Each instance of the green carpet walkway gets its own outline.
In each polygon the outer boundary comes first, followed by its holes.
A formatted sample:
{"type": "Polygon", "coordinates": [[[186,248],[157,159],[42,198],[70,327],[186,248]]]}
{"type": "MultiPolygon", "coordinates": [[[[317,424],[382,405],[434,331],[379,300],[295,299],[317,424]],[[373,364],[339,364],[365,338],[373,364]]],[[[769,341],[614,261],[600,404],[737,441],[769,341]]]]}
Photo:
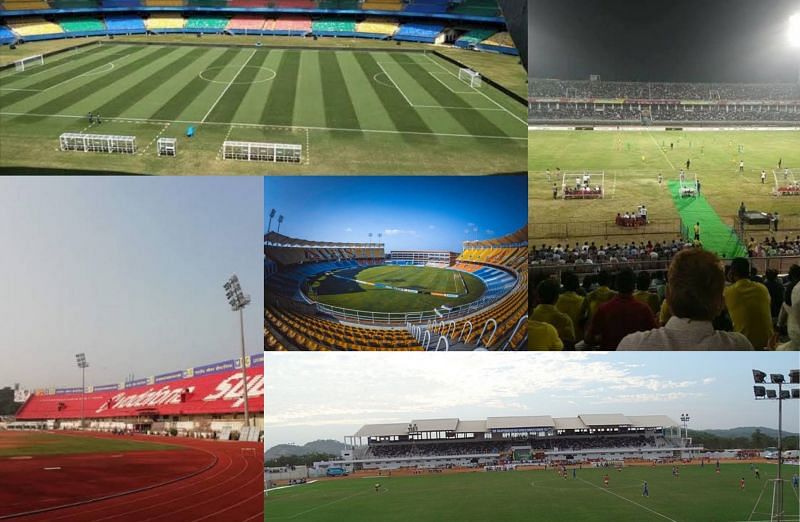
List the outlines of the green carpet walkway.
{"type": "Polygon", "coordinates": [[[682,226],[688,228],[689,234],[689,239],[693,239],[694,235],[693,229],[695,222],[700,222],[700,239],[705,249],[715,252],[720,256],[728,259],[740,256],[746,256],[746,248],[731,228],[724,223],[702,194],[697,197],[680,198],[680,182],[671,180],[668,184],[675,205],[679,213],[682,222],[682,226]]]}

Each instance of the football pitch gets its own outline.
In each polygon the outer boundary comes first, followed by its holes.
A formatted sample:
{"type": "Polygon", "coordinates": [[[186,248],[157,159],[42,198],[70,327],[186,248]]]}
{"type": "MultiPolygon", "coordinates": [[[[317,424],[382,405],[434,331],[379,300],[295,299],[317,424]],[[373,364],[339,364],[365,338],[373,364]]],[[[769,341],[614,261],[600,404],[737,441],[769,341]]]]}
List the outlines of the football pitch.
{"type": "MultiPolygon", "coordinates": [[[[783,218],[800,215],[800,201],[795,197],[777,197],[773,195],[777,173],[779,183],[785,183],[783,171],[777,172],[777,162],[782,158],[782,166],[791,169],[788,179],[800,180],[800,131],[771,131],[738,130],[734,131],[671,132],[659,131],[530,131],[528,159],[529,175],[529,228],[532,240],[542,237],[537,223],[613,223],[617,213],[632,212],[643,204],[647,207],[649,220],[678,220],[680,215],[670,193],[670,182],[678,182],[680,168],[685,168],[687,159],[691,161],[686,180],[694,183],[695,174],[701,183],[701,194],[726,225],[731,226],[740,204],[743,200],[748,209],[770,212],[778,211],[783,218]],[[599,173],[605,172],[604,199],[586,200],[566,200],[553,198],[552,187],[555,182],[561,190],[562,178],[555,175],[556,166],[566,173],[566,186],[572,186],[576,176],[586,170],[594,174],[592,184],[599,182],[599,173]],[[766,182],[762,184],[760,173],[763,168],[767,174],[766,182]],[[739,160],[744,161],[744,174],[738,172],[739,160]],[[551,169],[551,178],[547,180],[546,169],[551,169]],[[659,172],[663,177],[663,184],[658,184],[659,172]]],[[[603,236],[579,238],[604,241],[603,236]]]]}
{"type": "MultiPolygon", "coordinates": [[[[670,466],[627,467],[622,472],[609,471],[610,483],[607,489],[603,485],[604,469],[581,469],[574,480],[570,471],[566,480],[553,471],[482,472],[393,477],[340,478],[272,491],[264,500],[265,521],[297,520],[312,521],[342,520],[363,521],[458,521],[521,520],[587,522],[603,521],[616,522],[724,522],[769,520],[773,484],[767,480],[776,473],[776,465],[759,464],[761,479],[756,479],[748,464],[722,464],[720,474],[716,474],[713,465],[681,465],[678,479],[672,476],[670,466]],[[648,481],[649,497],[642,497],[642,481],[648,481]],[[745,489],[740,489],[740,478],[745,478],[745,489]],[[379,493],[375,491],[375,483],[382,485],[379,493]]],[[[786,520],[798,520],[798,494],[787,480],[784,490],[786,520]]],[[[786,478],[797,472],[797,467],[783,466],[786,478]]]]}
{"type": "Polygon", "coordinates": [[[146,442],[134,440],[99,438],[88,436],[60,434],[47,432],[7,431],[0,434],[0,458],[15,458],[48,455],[64,455],[88,453],[100,453],[136,451],[179,450],[182,447],[156,442],[146,442]]]}
{"type": "Polygon", "coordinates": [[[43,169],[178,174],[349,173],[476,173],[523,171],[526,145],[525,106],[487,83],[474,87],[458,77],[458,66],[427,50],[386,50],[213,45],[195,45],[151,39],[128,42],[96,43],[45,58],[45,65],[18,72],[11,68],[0,72],[0,138],[4,147],[0,167],[7,171],[43,169]],[[222,146],[224,141],[265,142],[300,145],[303,153],[300,164],[223,159],[222,146]],[[68,132],[136,137],[136,154],[59,151],[58,135],[68,132]],[[157,156],[156,139],[177,137],[177,157],[157,156]],[[99,113],[103,123],[89,123],[88,112],[99,113]],[[188,127],[195,127],[195,136],[186,138],[188,127]]]}
{"type": "Polygon", "coordinates": [[[409,312],[428,311],[443,305],[451,307],[476,301],[483,293],[485,288],[483,282],[474,275],[464,272],[431,267],[398,266],[384,265],[379,266],[338,271],[334,274],[322,275],[311,281],[309,286],[315,300],[328,305],[373,312],[409,312]],[[426,292],[447,293],[459,296],[449,297],[441,295],[432,295],[426,292]],[[397,288],[423,291],[427,293],[410,293],[397,288]],[[395,288],[383,288],[373,285],[388,285],[395,288]],[[372,284],[359,283],[355,280],[361,281],[372,284]]]}

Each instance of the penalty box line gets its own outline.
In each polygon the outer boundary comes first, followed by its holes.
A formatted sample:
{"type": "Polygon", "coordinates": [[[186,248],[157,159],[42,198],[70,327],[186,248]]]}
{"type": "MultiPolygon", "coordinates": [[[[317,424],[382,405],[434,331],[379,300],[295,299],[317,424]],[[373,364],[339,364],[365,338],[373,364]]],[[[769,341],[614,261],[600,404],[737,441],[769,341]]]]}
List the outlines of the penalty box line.
{"type": "Polygon", "coordinates": [[[677,522],[677,521],[650,508],[611,491],[596,485],[581,478],[577,479],[595,488],[617,497],[628,502],[648,511],[671,522],[677,522]]]}
{"type": "MultiPolygon", "coordinates": [[[[449,133],[367,129],[339,128],[311,126],[293,126],[270,124],[265,124],[213,122],[203,122],[195,120],[176,120],[118,117],[103,117],[103,121],[114,121],[136,123],[150,123],[155,124],[174,123],[183,124],[227,126],[236,126],[254,128],[263,128],[292,129],[314,131],[349,132],[404,135],[437,136],[446,137],[488,139],[520,141],[527,141],[527,137],[480,135],[449,133]]],[[[85,119],[86,115],[47,114],[36,113],[0,112],[0,116],[27,117],[46,117],[76,119],[85,119]]]]}

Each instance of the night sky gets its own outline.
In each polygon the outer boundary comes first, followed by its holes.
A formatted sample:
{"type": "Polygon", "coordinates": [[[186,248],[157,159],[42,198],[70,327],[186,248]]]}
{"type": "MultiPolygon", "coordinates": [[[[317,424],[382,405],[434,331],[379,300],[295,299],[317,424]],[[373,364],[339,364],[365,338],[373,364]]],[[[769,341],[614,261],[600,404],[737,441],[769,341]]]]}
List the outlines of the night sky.
{"type": "Polygon", "coordinates": [[[529,73],[533,78],[588,79],[589,74],[600,74],[603,80],[762,82],[797,81],[800,49],[789,49],[786,30],[789,15],[800,11],[800,0],[529,0],[529,73]]]}

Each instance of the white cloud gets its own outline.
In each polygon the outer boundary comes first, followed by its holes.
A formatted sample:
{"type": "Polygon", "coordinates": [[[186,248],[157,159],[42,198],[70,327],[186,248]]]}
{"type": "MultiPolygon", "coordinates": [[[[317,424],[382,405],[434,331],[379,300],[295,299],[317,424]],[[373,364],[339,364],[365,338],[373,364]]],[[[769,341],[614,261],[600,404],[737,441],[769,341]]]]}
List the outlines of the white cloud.
{"type": "Polygon", "coordinates": [[[343,230],[346,232],[351,232],[353,231],[351,227],[348,227],[343,230]]]}
{"type": "Polygon", "coordinates": [[[391,229],[387,229],[385,230],[384,231],[384,235],[390,236],[401,235],[416,235],[416,231],[414,230],[391,229]]]}

